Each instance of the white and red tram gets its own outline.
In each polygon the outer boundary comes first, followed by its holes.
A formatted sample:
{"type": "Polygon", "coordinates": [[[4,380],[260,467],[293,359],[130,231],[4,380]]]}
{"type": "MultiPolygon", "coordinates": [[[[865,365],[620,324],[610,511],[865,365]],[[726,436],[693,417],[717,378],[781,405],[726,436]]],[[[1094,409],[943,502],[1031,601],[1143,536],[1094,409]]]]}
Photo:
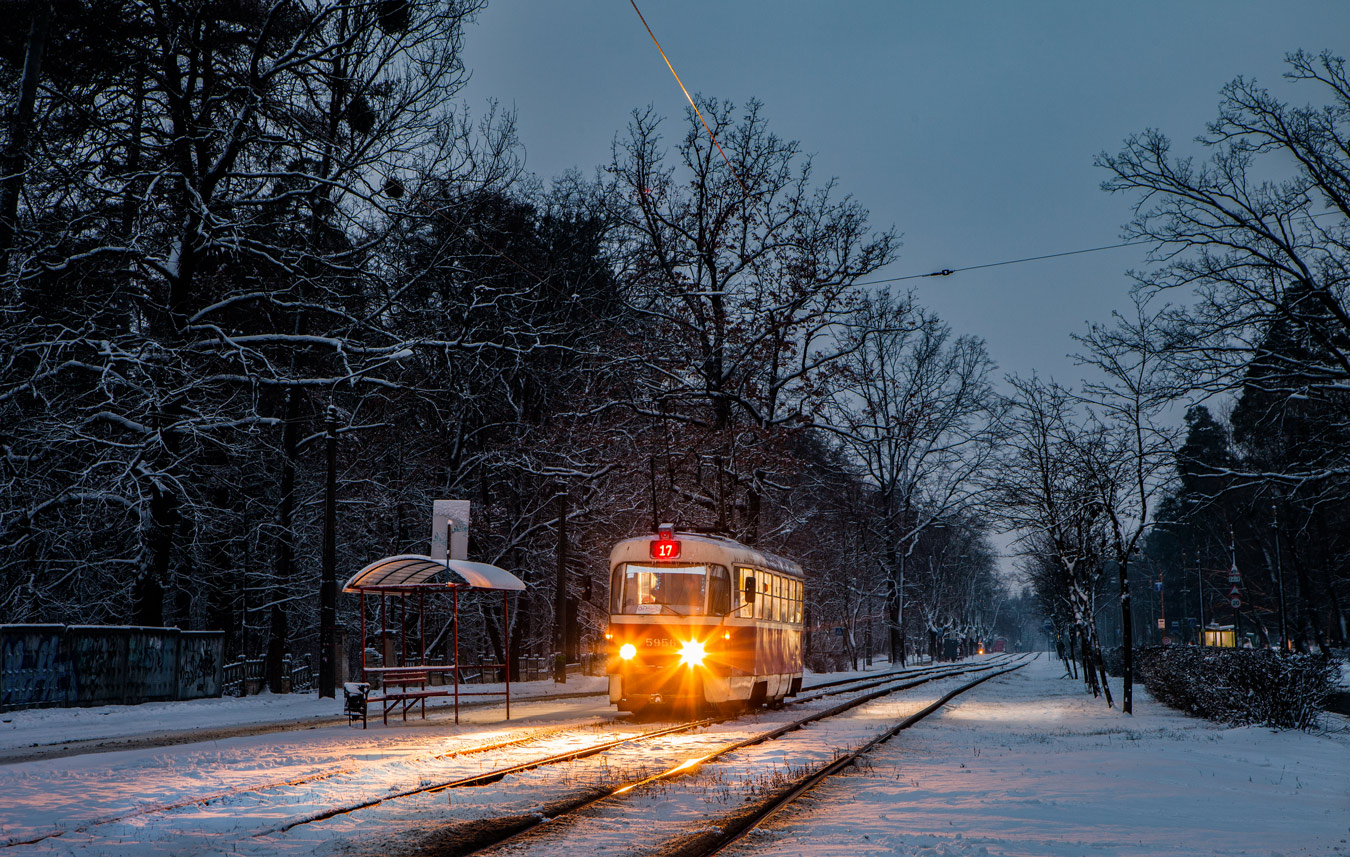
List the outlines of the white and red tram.
{"type": "Polygon", "coordinates": [[[721,536],[676,532],[672,525],[662,525],[656,535],[623,540],[611,550],[610,624],[606,634],[609,649],[610,701],[621,710],[639,712],[654,706],[682,711],[714,706],[725,709],[762,705],[776,706],[800,691],[802,678],[803,573],[796,563],[721,536]]]}

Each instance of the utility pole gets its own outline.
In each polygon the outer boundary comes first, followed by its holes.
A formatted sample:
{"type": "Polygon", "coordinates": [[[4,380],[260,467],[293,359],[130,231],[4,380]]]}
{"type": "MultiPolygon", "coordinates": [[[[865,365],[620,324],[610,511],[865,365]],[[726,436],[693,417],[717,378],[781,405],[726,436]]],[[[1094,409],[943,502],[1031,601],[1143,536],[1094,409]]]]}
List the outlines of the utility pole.
{"type": "Polygon", "coordinates": [[[325,418],[326,436],[326,471],[325,508],[322,554],[321,584],[319,691],[320,698],[334,698],[337,683],[335,654],[336,630],[336,482],[337,416],[335,405],[329,404],[325,418]]]}
{"type": "Polygon", "coordinates": [[[1205,644],[1205,638],[1204,633],[1205,627],[1204,610],[1203,579],[1200,556],[1198,548],[1197,549],[1196,559],[1199,629],[1199,644],[1202,648],[1205,644]]]}
{"type": "Polygon", "coordinates": [[[1286,622],[1286,605],[1281,564],[1277,508],[1276,503],[1271,503],[1272,521],[1271,525],[1274,541],[1274,554],[1276,578],[1279,604],[1280,634],[1280,641],[1281,651],[1290,651],[1286,622]]]}
{"type": "Polygon", "coordinates": [[[567,563],[568,541],[567,536],[568,494],[566,484],[561,484],[558,489],[557,497],[558,505],[558,530],[557,567],[555,585],[555,615],[553,639],[554,663],[554,681],[560,683],[566,683],[566,659],[564,652],[567,636],[566,630],[567,612],[567,563]]]}

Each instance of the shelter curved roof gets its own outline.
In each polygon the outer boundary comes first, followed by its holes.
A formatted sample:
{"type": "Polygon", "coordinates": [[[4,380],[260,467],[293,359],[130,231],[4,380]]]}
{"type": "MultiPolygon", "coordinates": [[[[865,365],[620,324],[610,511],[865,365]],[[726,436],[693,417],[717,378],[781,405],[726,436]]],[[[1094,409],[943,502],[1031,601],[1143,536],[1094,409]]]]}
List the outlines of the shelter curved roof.
{"type": "Polygon", "coordinates": [[[420,555],[400,555],[377,560],[356,573],[344,585],[343,592],[358,592],[364,589],[434,586],[440,584],[448,588],[459,587],[494,590],[521,591],[525,589],[524,583],[510,572],[490,564],[460,560],[440,560],[420,555]],[[434,579],[439,575],[445,575],[441,581],[434,579]]]}

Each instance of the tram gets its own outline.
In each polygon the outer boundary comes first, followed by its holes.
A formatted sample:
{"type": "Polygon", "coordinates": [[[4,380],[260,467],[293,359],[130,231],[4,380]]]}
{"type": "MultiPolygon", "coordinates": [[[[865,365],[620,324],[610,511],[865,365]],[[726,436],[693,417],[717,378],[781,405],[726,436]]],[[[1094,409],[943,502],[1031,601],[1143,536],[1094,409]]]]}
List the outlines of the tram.
{"type": "Polygon", "coordinates": [[[653,535],[627,539],[615,545],[610,556],[610,614],[607,635],[610,702],[620,710],[638,713],[651,709],[693,713],[706,708],[729,710],[765,705],[776,707],[800,691],[802,680],[803,573],[796,563],[721,536],[677,531],[666,523],[653,535]]]}

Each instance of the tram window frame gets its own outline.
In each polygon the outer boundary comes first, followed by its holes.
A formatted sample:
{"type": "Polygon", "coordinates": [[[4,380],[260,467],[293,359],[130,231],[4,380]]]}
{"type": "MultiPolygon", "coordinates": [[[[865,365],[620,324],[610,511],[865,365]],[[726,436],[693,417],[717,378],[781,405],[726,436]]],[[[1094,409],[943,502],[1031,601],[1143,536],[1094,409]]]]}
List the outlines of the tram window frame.
{"type": "Polygon", "coordinates": [[[731,588],[731,579],[726,567],[718,564],[710,564],[708,574],[706,615],[724,616],[732,611],[730,586],[731,588]]]}
{"type": "Polygon", "coordinates": [[[804,595],[804,583],[797,579],[794,583],[794,600],[795,604],[794,617],[793,621],[799,624],[803,623],[804,595]]]}
{"type": "Polygon", "coordinates": [[[623,605],[622,595],[624,580],[623,563],[618,563],[611,569],[610,594],[610,614],[621,614],[623,605]]]}
{"type": "Polygon", "coordinates": [[[732,612],[743,618],[754,618],[755,603],[761,600],[757,597],[758,573],[753,567],[745,566],[735,566],[736,576],[736,606],[732,612]]]}
{"type": "Polygon", "coordinates": [[[615,615],[661,615],[704,616],[711,615],[709,598],[713,575],[711,568],[722,568],[724,574],[726,567],[704,562],[651,563],[628,561],[616,565],[611,588],[611,613],[615,615]],[[674,575],[696,576],[693,570],[700,568],[703,572],[697,576],[700,597],[696,605],[678,601],[666,601],[658,587],[660,583],[655,576],[663,578],[674,575]],[[629,583],[639,583],[639,593],[629,600],[629,583]],[[652,600],[648,601],[643,597],[649,594],[652,600]]]}
{"type": "Polygon", "coordinates": [[[782,579],[779,575],[775,574],[772,579],[773,609],[772,619],[775,621],[783,621],[782,583],[782,579]]]}

